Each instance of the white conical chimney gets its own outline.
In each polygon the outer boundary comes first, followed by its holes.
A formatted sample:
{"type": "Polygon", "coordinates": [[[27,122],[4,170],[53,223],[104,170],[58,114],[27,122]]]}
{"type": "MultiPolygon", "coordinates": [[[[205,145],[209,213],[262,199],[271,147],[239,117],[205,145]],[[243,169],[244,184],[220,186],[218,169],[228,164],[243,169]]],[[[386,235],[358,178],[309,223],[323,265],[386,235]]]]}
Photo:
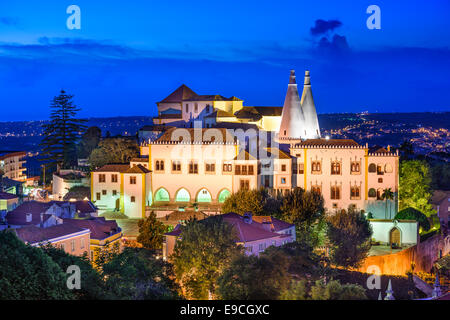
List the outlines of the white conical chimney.
{"type": "Polygon", "coordinates": [[[302,94],[301,103],[302,109],[304,116],[305,120],[306,138],[309,139],[317,139],[321,137],[319,124],[316,110],[312,94],[310,79],[310,72],[305,70],[304,86],[302,94]]]}
{"type": "Polygon", "coordinates": [[[282,111],[281,122],[279,132],[279,139],[288,138],[301,139],[305,138],[305,124],[304,126],[305,119],[302,111],[300,99],[296,82],[295,70],[291,70],[289,83],[282,111]]]}

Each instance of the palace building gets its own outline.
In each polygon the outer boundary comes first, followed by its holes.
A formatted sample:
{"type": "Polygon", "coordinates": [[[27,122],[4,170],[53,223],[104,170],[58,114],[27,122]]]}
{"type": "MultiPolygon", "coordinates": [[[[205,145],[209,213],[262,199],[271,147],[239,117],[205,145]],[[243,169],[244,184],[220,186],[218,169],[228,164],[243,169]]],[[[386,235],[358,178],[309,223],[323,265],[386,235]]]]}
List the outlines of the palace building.
{"type": "Polygon", "coordinates": [[[265,188],[282,192],[297,187],[320,192],[329,211],[346,209],[350,206],[370,212],[376,218],[385,218],[387,201],[394,215],[397,210],[399,164],[397,153],[391,152],[390,148],[371,148],[348,139],[334,139],[322,138],[311,88],[310,73],[306,70],[301,97],[297,88],[295,73],[292,69],[283,107],[243,107],[243,101],[235,97],[227,98],[220,95],[198,95],[184,84],[157,104],[159,114],[154,120],[154,126],[142,131],[140,157],[122,165],[107,165],[94,171],[91,176],[91,198],[100,210],[118,210],[133,218],[145,217],[150,211],[155,211],[159,217],[192,206],[205,212],[218,213],[222,204],[230,194],[244,188],[248,189],[265,188]],[[382,193],[389,187],[394,194],[394,199],[383,200],[382,193]]]}

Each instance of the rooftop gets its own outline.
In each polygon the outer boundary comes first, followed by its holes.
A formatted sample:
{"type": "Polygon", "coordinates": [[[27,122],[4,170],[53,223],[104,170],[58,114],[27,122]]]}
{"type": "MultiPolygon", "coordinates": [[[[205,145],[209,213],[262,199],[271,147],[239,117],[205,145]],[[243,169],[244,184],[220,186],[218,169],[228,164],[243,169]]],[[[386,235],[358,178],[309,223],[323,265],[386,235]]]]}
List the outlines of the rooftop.
{"type": "Polygon", "coordinates": [[[23,241],[31,244],[35,244],[57,238],[81,232],[86,230],[86,228],[83,228],[72,225],[64,224],[57,225],[45,228],[41,228],[34,226],[28,226],[16,229],[15,230],[18,237],[23,241]]]}

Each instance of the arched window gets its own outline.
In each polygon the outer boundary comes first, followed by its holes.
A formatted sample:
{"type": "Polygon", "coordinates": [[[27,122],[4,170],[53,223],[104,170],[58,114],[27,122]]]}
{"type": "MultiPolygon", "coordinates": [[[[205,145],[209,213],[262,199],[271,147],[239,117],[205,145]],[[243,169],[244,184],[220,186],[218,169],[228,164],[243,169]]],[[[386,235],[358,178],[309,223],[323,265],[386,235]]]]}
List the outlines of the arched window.
{"type": "Polygon", "coordinates": [[[189,202],[190,200],[190,195],[188,191],[184,188],[183,188],[179,190],[178,191],[176,195],[175,201],[178,202],[189,202]]]}
{"type": "Polygon", "coordinates": [[[350,191],[350,193],[351,197],[350,195],[351,200],[356,200],[360,199],[360,187],[358,186],[351,186],[350,191]]]}
{"type": "Polygon", "coordinates": [[[370,188],[368,192],[368,196],[372,198],[376,197],[377,195],[377,193],[375,189],[374,188],[370,188]]]}
{"type": "Polygon", "coordinates": [[[377,191],[377,200],[383,200],[383,189],[379,188],[377,191]]]}
{"type": "Polygon", "coordinates": [[[314,185],[311,187],[311,191],[316,193],[321,194],[321,187],[318,185],[314,185]]]}
{"type": "Polygon", "coordinates": [[[219,193],[218,200],[218,202],[221,203],[225,202],[225,201],[231,194],[229,190],[225,189],[223,190],[219,193]]]}
{"type": "Polygon", "coordinates": [[[159,201],[166,202],[170,201],[170,197],[169,194],[167,190],[163,188],[159,188],[155,194],[155,201],[159,201]]]}
{"type": "Polygon", "coordinates": [[[385,167],[385,172],[388,173],[392,173],[393,169],[391,165],[390,164],[386,164],[385,167]]]}
{"type": "Polygon", "coordinates": [[[197,202],[211,202],[212,200],[212,199],[211,195],[207,189],[204,188],[200,190],[197,195],[197,202]]]}
{"type": "Polygon", "coordinates": [[[335,200],[339,200],[340,198],[340,187],[338,186],[331,186],[331,199],[335,200]]]}
{"type": "Polygon", "coordinates": [[[371,163],[368,168],[368,171],[371,172],[376,172],[377,170],[377,166],[375,164],[371,163]]]}
{"type": "Polygon", "coordinates": [[[384,174],[383,167],[381,164],[378,164],[377,167],[377,175],[382,175],[384,174]]]}

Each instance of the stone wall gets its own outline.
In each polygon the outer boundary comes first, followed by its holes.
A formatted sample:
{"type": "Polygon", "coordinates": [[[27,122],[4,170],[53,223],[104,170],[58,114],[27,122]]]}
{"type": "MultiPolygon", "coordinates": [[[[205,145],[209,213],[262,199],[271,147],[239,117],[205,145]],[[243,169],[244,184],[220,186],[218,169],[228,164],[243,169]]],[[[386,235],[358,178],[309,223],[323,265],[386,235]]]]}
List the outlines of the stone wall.
{"type": "Polygon", "coordinates": [[[361,272],[367,272],[369,266],[378,266],[380,270],[381,274],[392,275],[404,275],[411,270],[412,265],[414,265],[414,271],[419,272],[430,272],[435,261],[439,259],[440,251],[443,257],[450,252],[450,236],[444,237],[441,235],[436,235],[431,238],[423,242],[394,254],[383,255],[379,256],[371,256],[366,259],[358,270],[361,272]]]}

